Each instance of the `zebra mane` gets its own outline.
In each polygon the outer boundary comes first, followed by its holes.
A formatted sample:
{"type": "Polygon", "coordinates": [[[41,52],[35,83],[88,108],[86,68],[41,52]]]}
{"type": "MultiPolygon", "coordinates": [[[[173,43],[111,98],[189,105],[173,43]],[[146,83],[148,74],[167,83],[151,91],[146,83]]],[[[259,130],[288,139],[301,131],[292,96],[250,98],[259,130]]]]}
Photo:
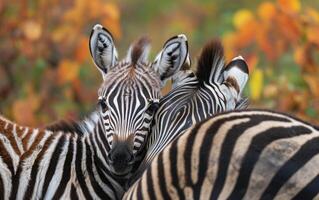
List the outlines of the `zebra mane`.
{"type": "Polygon", "coordinates": [[[220,41],[216,39],[214,39],[206,44],[203,49],[199,58],[197,66],[197,70],[196,75],[198,79],[200,84],[207,83],[211,81],[213,81],[217,82],[220,78],[221,73],[224,67],[224,51],[222,45],[220,41]]]}
{"type": "Polygon", "coordinates": [[[135,67],[138,62],[139,61],[146,62],[149,53],[150,47],[150,39],[146,36],[140,37],[137,41],[132,44],[130,48],[128,53],[128,57],[133,65],[135,67]]]}
{"type": "Polygon", "coordinates": [[[76,133],[80,135],[83,135],[84,133],[83,129],[79,123],[77,121],[73,120],[60,120],[58,121],[46,126],[45,129],[50,131],[55,132],[59,131],[71,133],[76,133]]]}
{"type": "Polygon", "coordinates": [[[99,118],[97,107],[94,111],[82,118],[82,120],[60,120],[46,126],[45,129],[51,131],[60,131],[64,132],[75,133],[79,135],[85,135],[83,134],[92,132],[95,127],[95,126],[98,122],[99,118]]]}

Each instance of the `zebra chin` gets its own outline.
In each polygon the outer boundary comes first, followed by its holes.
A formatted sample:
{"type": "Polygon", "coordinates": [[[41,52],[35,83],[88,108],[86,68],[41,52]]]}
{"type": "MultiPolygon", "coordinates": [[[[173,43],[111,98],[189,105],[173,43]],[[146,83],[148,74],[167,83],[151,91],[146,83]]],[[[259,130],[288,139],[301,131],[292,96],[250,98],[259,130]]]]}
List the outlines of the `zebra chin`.
{"type": "Polygon", "coordinates": [[[128,177],[131,173],[133,168],[133,165],[131,164],[123,164],[125,163],[121,164],[121,166],[116,166],[118,165],[113,166],[111,163],[109,170],[110,168],[110,172],[115,176],[119,177],[124,178],[128,177]]]}
{"type": "Polygon", "coordinates": [[[126,176],[132,171],[135,161],[133,153],[126,145],[122,144],[117,144],[110,152],[107,158],[109,165],[110,172],[114,175],[118,177],[124,178],[126,176]]]}

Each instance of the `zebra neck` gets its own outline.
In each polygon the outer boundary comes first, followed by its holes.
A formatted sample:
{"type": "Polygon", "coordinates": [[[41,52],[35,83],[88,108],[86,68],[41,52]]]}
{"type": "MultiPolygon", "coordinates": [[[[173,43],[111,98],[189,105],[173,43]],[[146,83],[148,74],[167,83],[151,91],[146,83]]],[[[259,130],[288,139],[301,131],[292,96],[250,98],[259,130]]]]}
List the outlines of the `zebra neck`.
{"type": "Polygon", "coordinates": [[[86,149],[91,149],[92,153],[91,158],[87,158],[92,162],[92,164],[98,173],[96,174],[102,182],[109,187],[113,187],[117,191],[116,194],[122,196],[120,195],[124,193],[124,189],[126,180],[119,179],[112,174],[109,170],[109,165],[106,159],[107,155],[108,155],[109,147],[106,139],[104,127],[98,110],[95,110],[90,114],[83,120],[78,123],[83,133],[84,144],[86,147],[86,149]]]}
{"type": "Polygon", "coordinates": [[[97,129],[100,122],[100,118],[101,118],[98,110],[94,110],[86,117],[81,121],[77,123],[81,128],[81,129],[85,135],[88,135],[92,133],[97,129]]]}

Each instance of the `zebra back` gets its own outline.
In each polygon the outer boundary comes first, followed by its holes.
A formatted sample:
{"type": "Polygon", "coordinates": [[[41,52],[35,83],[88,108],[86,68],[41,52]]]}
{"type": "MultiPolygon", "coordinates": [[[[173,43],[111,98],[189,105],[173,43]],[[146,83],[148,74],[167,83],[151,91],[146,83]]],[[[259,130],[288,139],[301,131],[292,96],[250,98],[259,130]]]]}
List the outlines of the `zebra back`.
{"type": "Polygon", "coordinates": [[[315,126],[284,114],[260,110],[249,110],[245,111],[235,111],[218,115],[197,124],[170,144],[155,158],[151,165],[143,174],[141,179],[133,185],[126,194],[124,199],[232,199],[319,199],[319,128],[315,126]]]}

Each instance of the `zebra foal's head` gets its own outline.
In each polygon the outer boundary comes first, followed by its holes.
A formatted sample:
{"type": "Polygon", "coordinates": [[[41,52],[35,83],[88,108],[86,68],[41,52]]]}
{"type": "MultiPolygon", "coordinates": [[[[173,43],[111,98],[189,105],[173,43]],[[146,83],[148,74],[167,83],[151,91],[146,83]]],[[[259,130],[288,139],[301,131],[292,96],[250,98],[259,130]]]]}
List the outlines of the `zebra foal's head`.
{"type": "Polygon", "coordinates": [[[95,25],[92,31],[89,44],[91,55],[104,80],[98,92],[99,100],[99,108],[101,127],[104,136],[100,136],[103,146],[107,156],[105,160],[113,174],[120,176],[125,176],[130,172],[142,151],[145,144],[154,114],[158,106],[159,100],[161,96],[160,91],[162,86],[166,79],[171,77],[174,73],[178,71],[188,58],[188,49],[187,40],[184,35],[178,35],[168,40],[165,44],[162,50],[157,56],[154,62],[148,62],[149,41],[146,37],[142,37],[131,45],[126,56],[123,60],[119,61],[117,56],[117,52],[110,32],[100,25],[95,25]]]}

